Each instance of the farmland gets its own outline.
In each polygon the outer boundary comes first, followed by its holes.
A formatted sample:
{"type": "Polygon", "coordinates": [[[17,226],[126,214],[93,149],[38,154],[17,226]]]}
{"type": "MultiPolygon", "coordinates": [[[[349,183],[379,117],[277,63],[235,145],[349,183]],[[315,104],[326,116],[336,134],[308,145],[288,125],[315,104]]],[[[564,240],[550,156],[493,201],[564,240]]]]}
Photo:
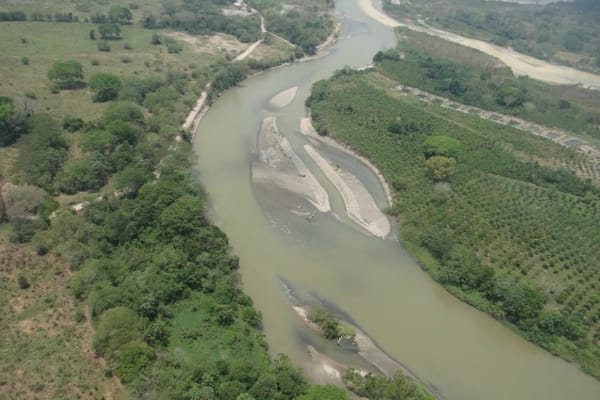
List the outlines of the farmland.
{"type": "Polygon", "coordinates": [[[577,362],[590,374],[599,376],[599,327],[600,315],[598,250],[594,243],[599,236],[600,193],[597,187],[557,164],[556,159],[582,160],[582,155],[541,138],[501,125],[400,94],[397,82],[379,71],[357,72],[342,70],[329,80],[316,83],[309,102],[317,130],[351,146],[374,162],[394,188],[394,204],[388,212],[398,218],[402,242],[417,257],[423,268],[458,297],[504,321],[530,340],[569,360],[577,362]]]}

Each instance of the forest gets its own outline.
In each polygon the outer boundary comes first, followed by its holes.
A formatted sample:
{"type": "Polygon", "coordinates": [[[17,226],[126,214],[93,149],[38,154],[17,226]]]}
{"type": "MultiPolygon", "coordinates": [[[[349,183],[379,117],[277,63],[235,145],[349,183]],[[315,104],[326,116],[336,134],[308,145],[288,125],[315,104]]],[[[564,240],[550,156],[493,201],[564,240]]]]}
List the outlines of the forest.
{"type": "Polygon", "coordinates": [[[597,22],[600,17],[600,4],[593,0],[580,0],[548,3],[544,5],[480,0],[429,1],[417,0],[395,4],[386,0],[384,7],[391,14],[401,18],[409,16],[415,20],[426,17],[428,24],[511,48],[534,57],[597,72],[600,68],[600,29],[597,22]]]}
{"type": "Polygon", "coordinates": [[[568,360],[576,362],[589,374],[600,377],[600,313],[598,248],[594,242],[599,236],[600,189],[565,167],[559,160],[564,159],[582,160],[583,156],[549,141],[514,129],[404,95],[397,88],[399,83],[384,75],[377,69],[361,72],[344,69],[328,80],[315,83],[308,101],[317,130],[347,145],[375,163],[393,188],[394,205],[387,211],[398,219],[401,241],[417,258],[421,266],[459,298],[503,321],[529,340],[568,360]]]}

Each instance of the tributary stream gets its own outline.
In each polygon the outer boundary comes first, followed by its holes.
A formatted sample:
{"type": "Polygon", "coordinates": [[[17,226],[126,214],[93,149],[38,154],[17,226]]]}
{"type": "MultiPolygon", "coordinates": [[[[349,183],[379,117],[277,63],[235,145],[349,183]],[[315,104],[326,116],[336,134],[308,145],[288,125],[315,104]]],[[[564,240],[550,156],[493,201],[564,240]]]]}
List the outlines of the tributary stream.
{"type": "MultiPolygon", "coordinates": [[[[360,67],[368,65],[376,51],[394,46],[395,38],[391,29],[366,16],[355,0],[337,0],[336,16],[343,23],[339,40],[316,59],[281,67],[250,78],[221,96],[203,118],[194,140],[198,178],[209,193],[212,218],[229,236],[233,250],[240,258],[243,289],[252,297],[263,316],[265,333],[273,354],[286,353],[296,364],[311,368],[307,344],[343,363],[360,365],[359,357],[344,353],[309,330],[291,307],[283,282],[287,282],[305,296],[314,294],[345,311],[384,351],[407,367],[424,382],[434,387],[441,397],[453,400],[484,399],[494,400],[523,399],[563,400],[568,399],[600,399],[600,383],[566,362],[529,343],[493,319],[456,299],[428,276],[393,237],[384,240],[370,235],[348,219],[340,194],[304,150],[306,144],[317,145],[299,132],[300,119],[306,115],[304,103],[312,84],[345,66],[360,67]],[[332,211],[321,213],[299,196],[273,186],[253,184],[252,165],[257,159],[257,137],[263,118],[276,116],[279,130],[328,193],[332,211]],[[299,91],[290,106],[277,109],[269,105],[270,98],[295,85],[299,91]],[[314,218],[305,218],[298,210],[314,213],[314,218]]],[[[384,192],[376,176],[360,161],[336,149],[320,144],[318,151],[333,163],[351,172],[361,180],[381,207],[386,205],[384,192]]]]}

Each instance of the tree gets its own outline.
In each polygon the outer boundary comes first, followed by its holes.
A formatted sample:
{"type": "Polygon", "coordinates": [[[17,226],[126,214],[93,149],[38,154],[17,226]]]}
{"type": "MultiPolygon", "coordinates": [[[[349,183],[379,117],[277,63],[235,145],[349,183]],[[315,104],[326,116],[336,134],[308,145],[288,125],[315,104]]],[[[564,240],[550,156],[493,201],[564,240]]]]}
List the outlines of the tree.
{"type": "Polygon", "coordinates": [[[297,398],[296,400],[348,400],[348,396],[344,390],[335,386],[330,385],[324,386],[319,386],[315,385],[310,387],[307,393],[297,398]]]}
{"type": "Polygon", "coordinates": [[[142,322],[134,311],[126,307],[117,307],[104,311],[100,316],[94,342],[94,348],[101,354],[112,354],[125,344],[135,340],[141,339],[142,322]]]}
{"type": "Polygon", "coordinates": [[[125,344],[119,348],[116,354],[117,362],[116,371],[119,377],[125,382],[129,382],[135,379],[142,371],[155,357],[154,350],[144,342],[140,340],[135,340],[125,344]]]}
{"type": "Polygon", "coordinates": [[[118,24],[112,23],[102,24],[102,25],[98,26],[98,30],[103,40],[116,40],[120,39],[121,28],[118,24]]]}
{"type": "Polygon", "coordinates": [[[63,61],[55,62],[52,67],[48,72],[48,78],[53,81],[58,89],[73,89],[81,86],[83,82],[82,81],[84,77],[82,64],[73,60],[63,61]]]}
{"type": "Polygon", "coordinates": [[[17,111],[11,98],[5,97],[0,97],[0,146],[5,146],[13,144],[22,134],[27,132],[29,128],[28,127],[25,115],[17,111]]]}
{"type": "Polygon", "coordinates": [[[128,23],[132,18],[132,14],[130,10],[126,7],[118,6],[114,6],[109,10],[109,14],[108,16],[110,21],[114,23],[128,23]]]}
{"type": "Polygon", "coordinates": [[[96,40],[95,30],[93,29],[92,28],[89,32],[89,36],[90,40],[96,40]]]}
{"type": "Polygon", "coordinates": [[[435,135],[433,136],[429,136],[424,142],[424,153],[425,157],[429,158],[434,156],[438,156],[451,157],[455,159],[458,159],[461,148],[461,142],[451,137],[440,135],[435,135]]]}
{"type": "Polygon", "coordinates": [[[95,92],[93,99],[96,102],[104,102],[112,100],[117,97],[122,86],[121,80],[117,77],[108,73],[97,73],[90,78],[89,85],[91,90],[95,92]]]}
{"type": "Polygon", "coordinates": [[[447,179],[455,173],[457,164],[455,159],[451,157],[438,156],[434,156],[424,161],[429,174],[434,180],[438,181],[447,179]]]}

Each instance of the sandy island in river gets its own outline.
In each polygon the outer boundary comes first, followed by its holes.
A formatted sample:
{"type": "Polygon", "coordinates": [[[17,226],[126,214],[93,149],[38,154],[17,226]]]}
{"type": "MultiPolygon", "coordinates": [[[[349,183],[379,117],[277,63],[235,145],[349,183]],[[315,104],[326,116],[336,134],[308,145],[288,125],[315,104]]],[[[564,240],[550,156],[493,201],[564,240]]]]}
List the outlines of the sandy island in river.
{"type": "Polygon", "coordinates": [[[293,101],[296,96],[298,90],[298,86],[295,86],[282,91],[277,94],[271,98],[269,102],[269,106],[275,108],[279,108],[277,109],[283,108],[289,105],[293,101]]]}
{"type": "Polygon", "coordinates": [[[348,217],[357,224],[375,236],[384,238],[390,233],[390,225],[389,221],[385,215],[379,208],[371,195],[361,181],[349,172],[338,168],[334,168],[329,161],[324,158],[310,145],[305,145],[304,148],[307,153],[337,189],[343,199],[348,217]]]}
{"type": "MultiPolygon", "coordinates": [[[[340,193],[344,202],[348,217],[373,235],[383,238],[389,234],[391,229],[389,220],[377,205],[375,201],[362,182],[350,172],[334,167],[309,145],[305,145],[305,151],[315,162],[340,193]]],[[[302,134],[341,150],[363,162],[377,176],[383,187],[389,205],[393,204],[389,186],[377,168],[368,160],[336,142],[330,138],[319,136],[314,129],[310,117],[301,119],[300,130],[302,134]]]]}
{"type": "Polygon", "coordinates": [[[570,67],[552,64],[517,52],[511,49],[499,46],[480,40],[464,37],[456,34],[431,27],[420,21],[421,25],[407,22],[400,22],[380,11],[374,6],[372,0],[358,0],[358,4],[367,15],[385,26],[394,27],[404,27],[416,31],[421,32],[472,48],[497,58],[512,69],[516,75],[526,75],[538,80],[556,84],[581,84],[585,87],[596,90],[600,90],[600,76],[575,69],[570,67]]]}
{"type": "Polygon", "coordinates": [[[299,195],[305,198],[321,212],[327,212],[331,209],[327,192],[294,151],[287,139],[282,136],[278,130],[275,117],[267,117],[263,121],[258,138],[258,145],[259,161],[252,164],[252,178],[255,183],[261,183],[273,184],[281,188],[299,195]]]}

